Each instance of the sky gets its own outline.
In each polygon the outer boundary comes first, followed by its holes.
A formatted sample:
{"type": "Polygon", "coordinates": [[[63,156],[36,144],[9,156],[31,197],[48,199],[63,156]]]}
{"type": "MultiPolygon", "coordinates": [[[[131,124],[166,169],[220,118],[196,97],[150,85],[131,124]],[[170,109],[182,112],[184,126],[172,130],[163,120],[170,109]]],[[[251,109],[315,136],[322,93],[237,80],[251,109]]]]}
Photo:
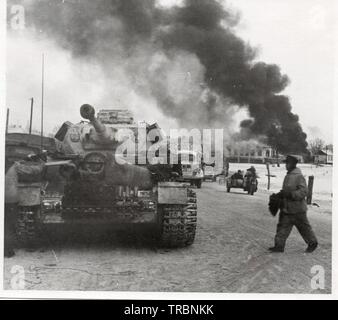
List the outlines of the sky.
{"type": "MultiPolygon", "coordinates": [[[[269,63],[275,63],[280,65],[282,72],[289,76],[291,82],[284,93],[290,97],[294,113],[298,114],[303,128],[308,135],[308,140],[319,137],[323,139],[328,143],[332,143],[334,90],[334,7],[334,0],[226,0],[224,4],[240,12],[241,19],[236,32],[254,47],[258,48],[259,53],[257,59],[269,63]]],[[[82,91],[87,92],[88,96],[96,97],[104,94],[99,84],[100,73],[94,66],[82,65],[75,65],[67,52],[60,53],[53,42],[41,43],[36,43],[27,35],[8,42],[8,54],[12,63],[7,65],[7,80],[8,84],[7,103],[11,110],[11,122],[18,122],[25,126],[29,115],[29,97],[36,97],[37,110],[41,93],[41,51],[49,51],[46,59],[46,106],[51,96],[60,95],[64,104],[82,105],[82,91]],[[72,89],[71,85],[80,77],[84,80],[72,89]],[[93,86],[93,78],[98,85],[93,86]],[[27,105],[27,110],[21,107],[27,105]]],[[[61,123],[66,120],[78,122],[78,113],[67,114],[65,119],[65,113],[56,111],[52,117],[46,118],[46,127],[50,129],[57,123],[61,123]]],[[[155,120],[161,119],[161,114],[152,110],[151,115],[141,114],[136,116],[146,116],[155,120]]],[[[158,0],[164,5],[170,6],[180,2],[180,0],[158,0]]],[[[39,118],[37,114],[35,126],[39,125],[39,118]]],[[[130,103],[134,103],[132,96],[130,103]]]]}
{"type": "MultiPolygon", "coordinates": [[[[279,65],[284,73],[288,75],[291,81],[284,94],[290,97],[294,113],[298,114],[304,130],[308,135],[308,140],[319,138],[323,139],[328,143],[332,143],[334,91],[334,67],[335,15],[334,0],[223,0],[222,2],[236,11],[240,12],[241,19],[236,31],[241,37],[259,50],[258,59],[268,63],[275,63],[279,65]]],[[[174,3],[179,4],[182,0],[159,0],[163,4],[169,6],[174,3]]]]}
{"type": "Polygon", "coordinates": [[[259,49],[259,58],[266,62],[279,64],[282,71],[288,75],[291,81],[285,92],[291,99],[294,113],[298,114],[304,130],[308,135],[309,140],[318,137],[324,139],[327,143],[332,143],[334,91],[334,59],[335,55],[334,48],[334,37],[335,19],[334,0],[240,0],[228,0],[227,3],[241,11],[241,22],[238,29],[239,34],[251,44],[259,49]]]}

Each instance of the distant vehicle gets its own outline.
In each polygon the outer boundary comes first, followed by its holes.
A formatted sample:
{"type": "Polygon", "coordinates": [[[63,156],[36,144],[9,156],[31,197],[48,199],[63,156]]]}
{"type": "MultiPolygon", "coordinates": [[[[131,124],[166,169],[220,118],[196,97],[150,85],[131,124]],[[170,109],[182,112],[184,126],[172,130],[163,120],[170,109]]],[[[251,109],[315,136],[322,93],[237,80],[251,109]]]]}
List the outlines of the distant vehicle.
{"type": "Polygon", "coordinates": [[[201,188],[204,175],[203,173],[202,166],[202,154],[199,152],[192,151],[188,150],[181,150],[177,152],[180,159],[182,171],[182,180],[186,182],[188,182],[193,186],[194,184],[197,188],[201,188]]]}
{"type": "Polygon", "coordinates": [[[244,176],[240,173],[240,169],[239,171],[227,178],[226,183],[227,188],[227,192],[231,192],[231,188],[240,188],[247,192],[249,195],[253,195],[257,190],[258,186],[258,183],[257,176],[255,176],[247,174],[244,176]]]}
{"type": "Polygon", "coordinates": [[[215,171],[214,166],[210,165],[205,165],[204,168],[204,176],[203,180],[205,181],[208,180],[212,180],[214,183],[216,180],[216,175],[215,171]]]}

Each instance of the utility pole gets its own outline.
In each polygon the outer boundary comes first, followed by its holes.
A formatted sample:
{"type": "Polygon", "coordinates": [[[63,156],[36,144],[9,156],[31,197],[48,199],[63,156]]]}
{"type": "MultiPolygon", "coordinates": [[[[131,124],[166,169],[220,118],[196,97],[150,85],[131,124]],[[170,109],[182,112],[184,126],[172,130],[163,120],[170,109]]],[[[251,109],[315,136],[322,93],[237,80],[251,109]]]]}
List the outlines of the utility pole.
{"type": "Polygon", "coordinates": [[[44,118],[43,120],[44,114],[44,54],[42,54],[42,76],[41,93],[41,153],[43,149],[43,124],[44,118]]]}
{"type": "Polygon", "coordinates": [[[267,190],[270,190],[270,169],[269,162],[266,163],[267,171],[268,181],[267,190]]]}
{"type": "Polygon", "coordinates": [[[270,190],[270,178],[272,177],[276,177],[276,175],[272,175],[270,172],[270,164],[268,160],[266,163],[267,173],[267,175],[266,175],[268,178],[267,190],[270,190]]]}
{"type": "Polygon", "coordinates": [[[9,108],[7,108],[6,121],[6,129],[5,133],[7,134],[8,133],[9,119],[9,108]]]}
{"type": "Polygon", "coordinates": [[[307,200],[307,204],[311,204],[312,203],[313,187],[314,181],[314,177],[312,174],[310,177],[309,175],[308,182],[308,191],[307,200]]]}
{"type": "Polygon", "coordinates": [[[34,99],[33,97],[29,100],[31,100],[31,104],[30,115],[29,132],[30,136],[32,132],[32,123],[33,109],[34,99]]]}

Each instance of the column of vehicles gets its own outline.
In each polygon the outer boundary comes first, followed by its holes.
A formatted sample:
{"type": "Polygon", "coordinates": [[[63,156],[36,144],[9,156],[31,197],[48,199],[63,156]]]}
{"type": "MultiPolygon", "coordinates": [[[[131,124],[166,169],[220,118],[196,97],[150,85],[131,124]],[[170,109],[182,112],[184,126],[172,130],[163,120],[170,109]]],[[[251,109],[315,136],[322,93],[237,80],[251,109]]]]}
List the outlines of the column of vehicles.
{"type": "Polygon", "coordinates": [[[215,182],[218,176],[223,173],[217,173],[217,170],[215,170],[215,163],[204,163],[202,153],[198,151],[185,150],[181,150],[177,152],[179,156],[182,160],[181,159],[182,167],[182,177],[184,181],[188,182],[191,186],[195,186],[198,188],[202,188],[202,182],[207,180],[215,182]]]}
{"type": "MultiPolygon", "coordinates": [[[[80,108],[81,117],[85,119],[76,124],[67,121],[60,128],[55,136],[56,151],[51,154],[34,155],[11,165],[6,173],[5,204],[16,202],[16,229],[17,237],[22,244],[29,245],[36,242],[47,224],[100,224],[115,226],[138,224],[152,225],[155,237],[164,247],[182,247],[190,245],[194,242],[197,222],[197,200],[195,191],[190,186],[201,188],[202,181],[208,177],[215,182],[216,178],[213,165],[202,164],[202,153],[185,150],[178,151],[179,164],[161,164],[139,163],[131,164],[122,160],[123,156],[116,153],[121,142],[118,136],[119,130],[127,129],[134,131],[137,139],[137,126],[134,122],[131,113],[125,110],[101,110],[96,117],[93,106],[86,104],[80,108]]],[[[227,181],[227,190],[240,187],[252,195],[257,189],[257,180],[246,177],[232,176],[227,181]]],[[[146,124],[147,131],[159,126],[146,124]]]]}

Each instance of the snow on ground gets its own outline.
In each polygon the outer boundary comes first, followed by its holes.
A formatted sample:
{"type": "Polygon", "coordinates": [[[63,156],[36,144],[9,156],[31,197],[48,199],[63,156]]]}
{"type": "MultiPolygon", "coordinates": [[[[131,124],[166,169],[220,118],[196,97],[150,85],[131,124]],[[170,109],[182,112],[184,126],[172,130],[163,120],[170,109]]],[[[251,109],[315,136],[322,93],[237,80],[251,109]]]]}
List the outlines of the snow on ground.
{"type": "Polygon", "coordinates": [[[332,214],[323,213],[323,207],[310,206],[309,211],[309,219],[319,241],[319,248],[312,254],[304,253],[306,246],[298,231],[294,228],[287,242],[285,254],[271,254],[267,249],[273,244],[278,217],[272,217],[268,210],[268,191],[261,189],[252,197],[240,189],[234,189],[228,194],[225,187],[216,182],[204,182],[201,189],[196,189],[198,202],[198,213],[196,238],[193,245],[185,248],[169,249],[161,248],[148,231],[127,229],[122,232],[104,231],[89,225],[85,230],[65,230],[61,225],[58,231],[50,227],[48,234],[48,240],[41,249],[29,253],[23,249],[16,249],[16,256],[4,260],[4,287],[11,290],[13,281],[13,267],[22,266],[25,272],[25,289],[40,290],[78,290],[188,292],[235,292],[258,293],[331,293],[331,239],[332,231],[331,222],[332,214]],[[312,270],[314,266],[321,266],[324,271],[324,288],[315,288],[311,286],[313,275],[312,270]]]}
{"type": "MultiPolygon", "coordinates": [[[[40,290],[77,290],[191,292],[301,293],[331,293],[332,238],[331,177],[332,167],[317,167],[305,164],[299,165],[305,176],[314,175],[314,189],[313,202],[320,206],[309,206],[308,217],[319,241],[319,248],[312,254],[304,253],[306,246],[298,231],[294,228],[287,242],[285,254],[272,254],[267,250],[273,243],[278,217],[272,217],[268,210],[268,198],[271,193],[280,190],[286,172],[284,165],[271,167],[271,174],[277,175],[271,181],[271,191],[267,190],[266,166],[259,163],[256,167],[260,177],[258,191],[254,196],[250,196],[241,189],[234,189],[227,193],[226,187],[218,182],[204,182],[201,189],[196,189],[198,202],[198,215],[196,239],[193,245],[187,248],[167,249],[159,247],[149,230],[126,229],[122,232],[104,231],[89,225],[82,231],[75,228],[68,230],[62,226],[48,228],[47,239],[39,250],[28,252],[21,248],[17,248],[15,257],[4,259],[4,286],[6,290],[12,289],[13,275],[13,267],[22,266],[25,272],[25,289],[40,290]],[[311,286],[313,276],[312,269],[320,265],[325,271],[324,288],[320,289],[311,286]]],[[[230,170],[246,169],[251,165],[231,163],[230,170]]]]}

